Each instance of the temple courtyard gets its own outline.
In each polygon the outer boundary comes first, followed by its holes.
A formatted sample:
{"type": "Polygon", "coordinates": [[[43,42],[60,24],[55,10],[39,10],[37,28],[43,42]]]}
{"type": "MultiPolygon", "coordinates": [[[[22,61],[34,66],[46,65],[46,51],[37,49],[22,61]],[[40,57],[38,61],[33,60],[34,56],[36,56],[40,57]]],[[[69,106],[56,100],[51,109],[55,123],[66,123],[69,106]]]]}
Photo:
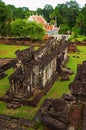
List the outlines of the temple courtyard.
{"type": "MultiPolygon", "coordinates": [[[[43,95],[40,101],[37,105],[36,107],[28,106],[23,105],[19,108],[15,109],[11,109],[7,108],[7,103],[2,101],[0,101],[0,114],[3,114],[11,116],[15,118],[22,118],[30,120],[30,121],[33,120],[40,107],[43,103],[45,99],[50,98],[59,98],[64,94],[62,93],[67,93],[69,94],[70,92],[68,87],[69,85],[73,80],[76,74],[77,70],[77,65],[82,63],[85,59],[86,61],[86,46],[77,46],[77,47],[79,51],[74,53],[68,53],[69,58],[70,56],[68,63],[67,62],[67,67],[71,69],[74,73],[74,74],[70,76],[68,81],[62,81],[60,76],[57,78],[52,87],[48,92],[47,94],[43,95]]],[[[6,75],[5,78],[1,79],[0,82],[0,97],[3,97],[5,94],[9,89],[10,88],[10,84],[8,78],[13,72],[14,71],[13,68],[8,68],[5,72],[6,75]]],[[[0,50],[0,58],[4,58],[12,59],[14,58],[15,60],[15,56],[13,51],[14,49],[12,50],[11,45],[6,45],[1,44],[0,50]],[[4,47],[6,46],[5,51],[2,51],[1,48],[3,48],[4,45],[4,47]],[[10,51],[10,56],[9,54],[10,51]]],[[[27,46],[22,46],[18,47],[18,45],[15,50],[18,50],[18,48],[22,48],[23,49],[27,48],[27,46]]],[[[0,60],[3,65],[6,61],[3,63],[2,59],[0,60]]],[[[14,47],[14,45],[12,45],[13,49],[14,47]]]]}

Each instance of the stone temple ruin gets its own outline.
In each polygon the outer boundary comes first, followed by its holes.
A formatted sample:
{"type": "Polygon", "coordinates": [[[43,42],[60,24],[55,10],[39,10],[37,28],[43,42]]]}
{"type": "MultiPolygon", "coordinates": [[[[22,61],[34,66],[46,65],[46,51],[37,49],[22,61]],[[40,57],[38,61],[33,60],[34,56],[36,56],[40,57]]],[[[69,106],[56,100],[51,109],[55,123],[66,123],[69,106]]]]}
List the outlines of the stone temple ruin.
{"type": "MultiPolygon", "coordinates": [[[[9,102],[8,107],[12,108],[12,104],[14,108],[19,107],[21,104],[30,105],[31,99],[36,92],[41,91],[41,95],[45,93],[46,89],[49,85],[51,86],[50,82],[52,82],[62,70],[62,66],[64,66],[65,62],[67,59],[67,42],[65,42],[65,40],[61,41],[58,43],[55,39],[51,39],[45,46],[43,46],[36,51],[32,48],[29,48],[22,51],[18,50],[16,53],[17,57],[14,61],[13,59],[13,65],[15,69],[15,72],[9,77],[10,83],[11,84],[10,89],[6,94],[1,100],[5,100],[5,101],[9,102]]],[[[34,120],[41,120],[41,123],[46,127],[43,129],[54,130],[86,130],[86,61],[83,61],[83,63],[78,65],[77,69],[77,73],[73,82],[71,83],[70,83],[69,87],[71,94],[63,94],[62,98],[50,99],[46,99],[34,118],[33,121],[28,121],[30,120],[24,119],[14,118],[9,116],[3,115],[0,114],[0,129],[5,130],[9,130],[13,129],[18,130],[18,129],[22,130],[26,130],[31,127],[34,128],[34,120]]],[[[39,97],[38,92],[35,98],[36,101],[36,97],[40,98],[39,97]]],[[[32,100],[33,104],[34,100],[32,100]]]]}
{"type": "Polygon", "coordinates": [[[77,68],[77,73],[73,82],[71,83],[70,83],[69,87],[71,94],[72,95],[67,94],[63,94],[62,98],[50,99],[45,100],[44,104],[43,104],[38,113],[38,114],[35,119],[39,118],[40,119],[41,119],[42,124],[46,126],[50,130],[77,130],[81,129],[82,130],[86,130],[86,61],[82,61],[84,62],[80,65],[80,63],[77,68]]]}
{"type": "Polygon", "coordinates": [[[31,90],[33,93],[34,88],[43,89],[46,85],[46,84],[55,73],[56,72],[58,72],[61,68],[62,63],[63,65],[64,60],[66,60],[67,56],[67,43],[57,43],[55,39],[51,39],[51,41],[49,41],[48,45],[46,45],[42,47],[36,51],[32,48],[29,48],[25,50],[21,51],[20,50],[16,51],[17,58],[16,69],[15,71],[9,78],[11,86],[10,92],[14,94],[16,93],[20,93],[27,96],[30,95],[31,90]]]}
{"type": "MultiPolygon", "coordinates": [[[[67,100],[66,100],[62,97],[63,98],[49,99],[45,100],[45,101],[41,108],[40,109],[40,113],[42,113],[38,115],[40,115],[40,119],[43,125],[47,127],[48,128],[50,129],[48,130],[79,130],[80,127],[82,127],[83,122],[81,122],[81,117],[83,110],[82,111],[83,106],[82,108],[83,105],[82,104],[78,104],[74,102],[74,98],[71,96],[67,95],[69,99],[67,100]]],[[[81,129],[84,130],[86,129],[81,129]]]]}
{"type": "Polygon", "coordinates": [[[36,51],[32,48],[28,48],[24,50],[20,51],[21,50],[17,50],[16,53],[17,59],[16,57],[15,63],[13,63],[15,70],[15,72],[9,77],[10,85],[10,89],[2,99],[8,102],[13,102],[7,107],[14,107],[14,103],[15,105],[16,103],[15,108],[20,106],[19,104],[23,103],[22,104],[35,106],[39,100],[42,95],[47,92],[49,88],[47,87],[51,87],[53,83],[57,77],[58,73],[61,72],[61,68],[65,63],[67,60],[67,52],[68,42],[67,42],[64,37],[59,43],[55,38],[52,38],[48,40],[47,44],[41,47],[37,50],[36,51]],[[32,101],[31,99],[32,96],[32,101]],[[29,98],[30,100],[27,99],[29,98]]]}
{"type": "Polygon", "coordinates": [[[79,64],[77,67],[77,73],[73,82],[69,85],[69,90],[70,88],[71,93],[75,98],[76,100],[85,101],[86,103],[86,61],[83,61],[83,64],[79,64]]]}

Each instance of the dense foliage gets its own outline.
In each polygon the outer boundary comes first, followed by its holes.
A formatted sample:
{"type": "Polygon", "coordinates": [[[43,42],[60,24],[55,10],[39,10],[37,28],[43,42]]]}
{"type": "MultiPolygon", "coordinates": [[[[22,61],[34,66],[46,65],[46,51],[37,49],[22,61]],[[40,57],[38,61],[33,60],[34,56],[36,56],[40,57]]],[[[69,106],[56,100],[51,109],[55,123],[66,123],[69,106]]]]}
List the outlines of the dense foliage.
{"type": "Polygon", "coordinates": [[[32,22],[28,22],[27,20],[23,19],[15,19],[17,20],[13,21],[11,25],[12,29],[12,36],[17,37],[30,37],[32,39],[37,39],[42,40],[45,34],[45,32],[42,25],[40,23],[32,22]]]}
{"type": "MultiPolygon", "coordinates": [[[[17,19],[26,19],[32,14],[36,14],[41,15],[46,19],[48,23],[53,24],[57,24],[55,25],[60,26],[60,33],[67,33],[69,31],[73,32],[72,31],[76,34],[85,35],[86,37],[86,3],[81,9],[79,5],[75,0],[61,4],[56,5],[56,6],[54,9],[51,4],[46,4],[43,9],[39,8],[37,10],[33,11],[29,10],[29,8],[25,7],[16,8],[14,5],[7,5],[1,0],[0,1],[0,35],[3,36],[11,36],[15,33],[12,33],[11,26],[14,20],[15,21],[17,19]]],[[[31,34],[30,33],[32,33],[32,31],[31,27],[27,27],[31,29],[29,34],[30,35],[32,39],[33,37],[33,35],[31,34]]],[[[34,37],[36,37],[37,38],[37,34],[36,36],[34,34],[34,37]]],[[[22,35],[25,36],[26,36],[26,34],[22,35]]],[[[24,24],[22,23],[20,22],[20,24],[24,24]]],[[[32,25],[30,26],[33,26],[33,22],[32,25]]],[[[22,33],[24,32],[22,31],[21,31],[22,33]]],[[[39,32],[40,28],[38,31],[39,32]]],[[[36,25],[35,27],[37,27],[36,25]]],[[[26,26],[26,23],[25,24],[26,26]]],[[[34,33],[34,30],[33,31],[34,33]]],[[[20,34],[19,35],[20,37],[20,34]]],[[[39,36],[38,38],[39,39],[39,36]]]]}

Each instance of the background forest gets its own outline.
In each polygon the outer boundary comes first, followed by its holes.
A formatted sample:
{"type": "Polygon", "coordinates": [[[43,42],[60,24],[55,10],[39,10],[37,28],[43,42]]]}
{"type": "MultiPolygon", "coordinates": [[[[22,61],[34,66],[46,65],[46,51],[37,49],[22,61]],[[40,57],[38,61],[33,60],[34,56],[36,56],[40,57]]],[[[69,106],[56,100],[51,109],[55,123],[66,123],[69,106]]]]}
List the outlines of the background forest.
{"type": "MultiPolygon", "coordinates": [[[[72,1],[61,4],[56,5],[56,6],[54,9],[51,4],[46,4],[43,9],[39,8],[37,10],[33,11],[28,9],[30,8],[24,7],[17,8],[13,5],[7,5],[1,0],[0,1],[0,35],[3,36],[15,36],[13,32],[12,34],[12,24],[16,19],[19,23],[19,20],[17,19],[21,19],[20,22],[21,24],[22,21],[22,25],[23,26],[25,26],[25,22],[24,21],[23,23],[22,20],[26,20],[28,19],[30,15],[41,15],[45,18],[48,23],[52,24],[56,24],[56,26],[60,27],[60,32],[58,33],[62,33],[66,34],[68,31],[73,32],[74,32],[75,35],[79,34],[80,35],[85,35],[86,37],[86,3],[81,9],[79,5],[76,1],[72,1]]],[[[21,35],[24,37],[27,35],[23,34],[21,35]]]]}

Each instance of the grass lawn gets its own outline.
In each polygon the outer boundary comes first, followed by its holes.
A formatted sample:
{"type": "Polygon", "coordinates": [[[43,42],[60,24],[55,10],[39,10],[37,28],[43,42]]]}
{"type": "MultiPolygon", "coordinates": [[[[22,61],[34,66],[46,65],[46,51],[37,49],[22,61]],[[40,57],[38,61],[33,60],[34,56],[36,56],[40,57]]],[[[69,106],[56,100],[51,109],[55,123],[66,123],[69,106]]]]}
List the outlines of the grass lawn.
{"type": "MultiPolygon", "coordinates": [[[[0,58],[15,58],[16,57],[15,52],[17,50],[22,50],[28,48],[30,46],[24,46],[14,45],[10,45],[0,44],[0,58]]],[[[39,49],[37,48],[39,47],[35,47],[35,50],[39,49]]]]}
{"type": "MultiPolygon", "coordinates": [[[[32,120],[34,116],[38,110],[40,106],[43,103],[44,99],[48,98],[52,98],[61,97],[63,93],[70,93],[68,87],[69,83],[72,81],[73,81],[75,74],[71,76],[70,77],[70,81],[60,81],[60,78],[56,81],[50,90],[47,95],[43,96],[43,97],[37,106],[38,107],[32,108],[34,107],[22,106],[21,108],[17,108],[16,110],[11,109],[11,110],[6,108],[6,106],[7,104],[3,102],[0,102],[0,113],[10,115],[17,117],[26,118],[31,120],[31,118],[32,120]]],[[[81,62],[84,60],[86,60],[86,46],[78,46],[79,51],[80,49],[80,54],[79,52],[71,54],[70,55],[69,53],[70,59],[67,65],[69,67],[76,73],[77,68],[77,64],[83,63],[81,62]],[[81,58],[76,58],[76,56],[78,56],[81,58]]],[[[10,85],[8,79],[8,77],[5,78],[1,80],[0,81],[0,96],[4,95],[7,90],[9,89],[10,85]]],[[[10,55],[14,57],[14,54],[11,54],[15,52],[14,51],[13,48],[11,53],[11,51],[10,49],[10,54],[9,54],[8,53],[7,58],[8,56],[9,55],[10,58],[10,55]]],[[[8,76],[14,71],[11,69],[7,71],[8,75],[8,76]]],[[[2,50],[2,52],[4,48],[5,51],[5,48],[7,48],[8,51],[10,47],[11,49],[11,46],[9,46],[5,47],[5,44],[2,50]]],[[[0,57],[3,57],[3,54],[1,54],[0,57]]],[[[24,45],[22,48],[23,50],[24,45]]],[[[15,46],[14,49],[16,48],[15,46]]],[[[1,50],[1,47],[0,49],[1,50]]]]}
{"type": "Polygon", "coordinates": [[[0,97],[4,95],[9,88],[10,86],[8,78],[9,76],[13,71],[12,67],[11,69],[10,69],[5,72],[9,75],[3,79],[0,80],[0,97]]]}
{"type": "Polygon", "coordinates": [[[86,36],[80,35],[76,35],[78,36],[71,35],[71,37],[69,38],[72,42],[76,41],[80,41],[81,42],[86,41],[86,36]]]}
{"type": "Polygon", "coordinates": [[[15,58],[16,57],[15,52],[15,51],[19,49],[22,50],[28,47],[26,46],[20,46],[12,45],[8,45],[0,44],[0,57],[3,58],[15,58]]]}

